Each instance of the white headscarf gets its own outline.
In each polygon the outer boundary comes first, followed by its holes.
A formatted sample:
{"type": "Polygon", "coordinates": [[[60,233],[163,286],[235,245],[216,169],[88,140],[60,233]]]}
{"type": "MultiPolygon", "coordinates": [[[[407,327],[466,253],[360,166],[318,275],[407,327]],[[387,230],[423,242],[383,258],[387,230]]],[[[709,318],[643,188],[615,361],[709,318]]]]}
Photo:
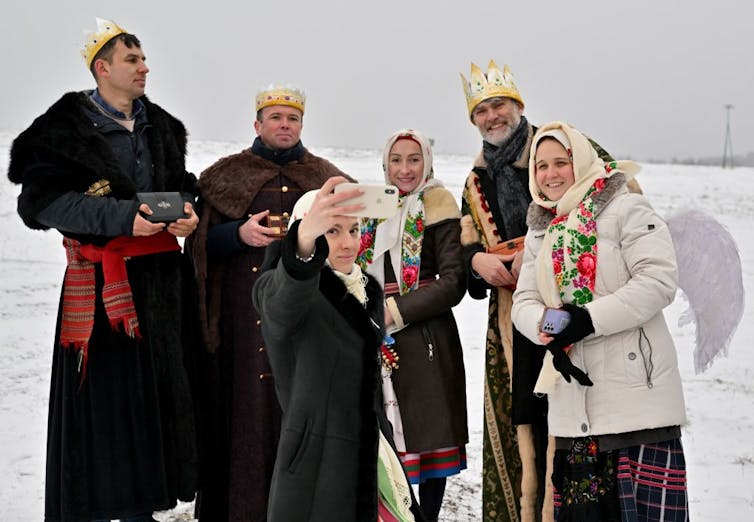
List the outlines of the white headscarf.
{"type": "MultiPolygon", "coordinates": [[[[402,196],[399,211],[391,217],[379,223],[376,228],[372,262],[367,265],[367,272],[377,279],[380,284],[384,286],[385,277],[384,272],[384,256],[386,252],[390,252],[391,263],[396,280],[400,285],[402,270],[401,270],[403,234],[408,216],[416,216],[419,212],[424,213],[424,205],[421,196],[423,192],[432,188],[444,186],[440,181],[433,179],[433,159],[431,145],[429,139],[420,132],[410,129],[402,129],[389,137],[383,151],[383,171],[386,184],[391,184],[389,177],[389,160],[392,147],[400,139],[411,139],[419,144],[424,162],[424,167],[421,181],[411,193],[402,196]]],[[[423,239],[423,234],[416,240],[421,243],[423,239]]],[[[417,282],[420,277],[417,272],[417,282]]]]}
{"type": "Polygon", "coordinates": [[[605,164],[586,137],[577,130],[562,122],[554,121],[539,128],[532,141],[529,162],[529,190],[535,203],[545,208],[556,208],[556,216],[561,216],[570,212],[579,205],[587,191],[597,179],[611,175],[617,170],[623,172],[627,177],[633,177],[639,170],[639,165],[631,161],[619,161],[611,162],[611,171],[609,175],[606,173],[605,164]],[[573,164],[575,182],[558,201],[550,201],[545,199],[536,181],[536,152],[539,142],[546,136],[554,137],[565,147],[568,152],[573,164]]]}
{"type": "MultiPolygon", "coordinates": [[[[542,207],[555,210],[555,217],[571,214],[565,227],[576,228],[578,224],[575,210],[582,201],[589,190],[597,179],[609,177],[617,172],[623,172],[627,177],[632,176],[639,171],[639,166],[634,161],[611,161],[609,171],[587,138],[577,130],[562,122],[554,121],[539,128],[532,141],[529,160],[529,188],[534,202],[542,207]],[[572,162],[575,183],[556,201],[546,200],[536,180],[536,153],[538,145],[542,139],[549,136],[556,139],[565,147],[572,162]]],[[[552,261],[550,254],[554,237],[547,233],[537,258],[537,278],[539,290],[547,306],[556,307],[561,306],[560,293],[554,280],[552,261]]]]}

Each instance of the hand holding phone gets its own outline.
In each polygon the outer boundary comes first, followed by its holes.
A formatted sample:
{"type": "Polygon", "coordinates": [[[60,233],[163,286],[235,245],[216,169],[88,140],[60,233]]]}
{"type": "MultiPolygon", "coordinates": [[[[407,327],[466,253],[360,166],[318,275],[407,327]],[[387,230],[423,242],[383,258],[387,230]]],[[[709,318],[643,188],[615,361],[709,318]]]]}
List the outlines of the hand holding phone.
{"type": "MultiPolygon", "coordinates": [[[[586,373],[573,364],[567,352],[566,347],[554,340],[545,347],[549,350],[553,357],[553,364],[556,370],[559,371],[565,380],[570,384],[572,376],[581,386],[593,386],[593,383],[586,373]]],[[[544,311],[540,324],[540,330],[544,335],[552,337],[562,333],[572,321],[572,317],[570,312],[563,308],[555,308],[547,307],[544,311]]]]}
{"type": "Polygon", "coordinates": [[[561,308],[556,308],[546,307],[542,316],[540,323],[540,332],[545,334],[551,336],[561,333],[568,325],[570,323],[571,317],[569,312],[561,308]]]}
{"type": "Polygon", "coordinates": [[[372,185],[344,182],[335,186],[334,191],[335,194],[345,191],[356,189],[363,191],[361,195],[344,201],[343,204],[353,205],[360,204],[364,206],[362,210],[349,214],[359,217],[364,217],[376,219],[392,217],[398,210],[398,200],[399,192],[397,187],[390,185],[372,185]]]}

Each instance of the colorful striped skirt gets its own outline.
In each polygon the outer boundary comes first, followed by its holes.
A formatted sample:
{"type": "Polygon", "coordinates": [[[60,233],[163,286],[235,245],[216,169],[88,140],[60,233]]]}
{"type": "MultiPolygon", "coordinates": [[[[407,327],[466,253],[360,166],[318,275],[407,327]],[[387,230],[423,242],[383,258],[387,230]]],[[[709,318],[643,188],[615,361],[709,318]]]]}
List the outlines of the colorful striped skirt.
{"type": "Polygon", "coordinates": [[[458,474],[461,470],[466,469],[467,465],[465,446],[459,446],[418,453],[412,453],[398,452],[401,461],[411,484],[420,484],[424,482],[428,479],[442,478],[458,474]]]}
{"type": "Polygon", "coordinates": [[[596,445],[593,439],[578,439],[572,450],[560,450],[556,452],[553,479],[555,490],[555,517],[559,522],[571,521],[672,522],[685,522],[689,521],[685,457],[680,439],[630,447],[613,451],[595,453],[596,445]]]}

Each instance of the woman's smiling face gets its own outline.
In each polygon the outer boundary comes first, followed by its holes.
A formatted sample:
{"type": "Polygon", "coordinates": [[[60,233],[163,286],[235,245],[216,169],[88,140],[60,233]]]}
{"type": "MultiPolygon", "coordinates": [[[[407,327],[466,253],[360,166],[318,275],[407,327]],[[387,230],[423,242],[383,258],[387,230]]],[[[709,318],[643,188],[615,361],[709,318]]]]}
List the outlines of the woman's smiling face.
{"type": "Polygon", "coordinates": [[[575,182],[572,160],[564,146],[557,139],[545,137],[538,143],[535,158],[535,179],[541,193],[550,201],[559,201],[564,194],[575,182]]]}
{"type": "Polygon", "coordinates": [[[392,146],[388,158],[388,177],[391,183],[400,189],[401,193],[409,193],[413,192],[422,180],[424,172],[424,159],[421,148],[417,142],[412,139],[398,139],[392,146]]]}

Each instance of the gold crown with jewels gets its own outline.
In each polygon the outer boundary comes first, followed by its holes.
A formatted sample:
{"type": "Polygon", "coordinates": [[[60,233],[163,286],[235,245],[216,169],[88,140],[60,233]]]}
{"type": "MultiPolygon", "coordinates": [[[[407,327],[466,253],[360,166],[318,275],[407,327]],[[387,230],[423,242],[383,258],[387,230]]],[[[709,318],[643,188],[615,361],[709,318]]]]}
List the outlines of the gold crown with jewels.
{"type": "Polygon", "coordinates": [[[258,92],[256,96],[256,112],[265,107],[275,105],[283,105],[293,107],[299,109],[303,115],[305,106],[306,96],[303,90],[290,86],[276,85],[270,85],[269,87],[258,92]]]}
{"type": "Polygon", "coordinates": [[[127,31],[112,21],[99,18],[96,18],[97,28],[94,32],[87,32],[84,44],[84,48],[81,50],[81,54],[85,61],[87,68],[90,68],[93,60],[96,55],[102,48],[105,44],[118,35],[127,33],[127,31]]]}
{"type": "Polygon", "coordinates": [[[461,72],[461,79],[465,95],[470,118],[471,118],[474,108],[481,102],[494,97],[506,97],[516,100],[524,108],[524,102],[515,83],[513,76],[506,64],[502,72],[492,59],[489,61],[487,75],[478,66],[473,63],[471,65],[470,79],[468,81],[461,72]]]}

